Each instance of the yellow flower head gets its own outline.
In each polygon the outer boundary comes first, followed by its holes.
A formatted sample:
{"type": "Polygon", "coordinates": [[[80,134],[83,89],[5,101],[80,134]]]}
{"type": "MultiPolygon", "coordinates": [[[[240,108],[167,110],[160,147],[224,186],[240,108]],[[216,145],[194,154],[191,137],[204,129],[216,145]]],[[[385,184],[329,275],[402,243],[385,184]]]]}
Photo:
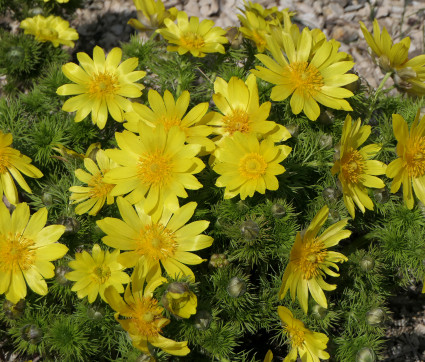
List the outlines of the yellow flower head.
{"type": "Polygon", "coordinates": [[[164,337],[161,334],[162,329],[171,321],[163,316],[163,308],[159,306],[158,301],[153,296],[153,291],[166,280],[164,278],[150,279],[145,286],[146,273],[136,268],[132,275],[131,289],[129,284],[126,288],[123,299],[112,285],[105,290],[105,299],[116,312],[115,319],[119,322],[123,329],[127,331],[132,341],[134,347],[150,355],[148,344],[161,349],[165,352],[173,355],[184,356],[190,352],[186,342],[177,342],[164,337]]]}
{"type": "Polygon", "coordinates": [[[171,44],[175,44],[167,47],[167,51],[176,51],[181,55],[189,52],[196,57],[204,57],[208,53],[213,53],[217,52],[225,54],[225,50],[222,44],[229,42],[225,36],[226,31],[219,27],[214,27],[214,21],[206,19],[199,23],[199,17],[189,17],[184,11],[179,11],[177,17],[177,25],[170,19],[165,19],[164,22],[167,28],[156,30],[171,44]]]}
{"type": "Polygon", "coordinates": [[[149,90],[148,97],[150,107],[137,103],[133,103],[133,111],[126,113],[125,117],[128,122],[124,123],[125,128],[133,132],[137,133],[139,129],[138,125],[140,120],[153,128],[159,125],[163,125],[167,133],[172,126],[177,126],[186,134],[186,142],[190,144],[198,144],[202,146],[206,152],[212,152],[215,147],[214,143],[207,137],[213,132],[211,128],[201,122],[208,110],[208,102],[201,103],[195,106],[186,114],[190,100],[190,93],[187,91],[183,91],[180,97],[178,97],[176,101],[170,91],[166,90],[162,98],[156,90],[149,90]]]}
{"type": "Polygon", "coordinates": [[[238,30],[243,34],[246,39],[252,40],[255,44],[257,48],[258,52],[264,52],[267,46],[266,35],[270,35],[272,26],[276,25],[275,22],[266,21],[261,15],[257,15],[254,11],[245,11],[243,16],[242,14],[237,15],[240,22],[242,26],[238,30]]]}
{"type": "Polygon", "coordinates": [[[186,189],[197,190],[203,186],[193,175],[200,172],[206,165],[197,156],[202,146],[193,144],[185,145],[186,134],[175,125],[167,133],[162,125],[153,128],[140,121],[139,126],[139,136],[127,131],[115,135],[119,149],[106,150],[107,155],[121,166],[111,170],[105,177],[105,181],[116,184],[110,195],[115,196],[131,193],[126,198],[133,204],[144,199],[144,210],[148,213],[160,212],[163,206],[173,211],[177,210],[179,206],[178,197],[188,197],[186,189]]]}
{"type": "Polygon", "coordinates": [[[141,91],[144,87],[142,84],[134,83],[145,76],[146,72],[142,71],[134,71],[138,64],[138,58],[130,58],[121,63],[122,52],[120,48],[113,48],[105,59],[105,53],[100,47],[96,46],[93,50],[93,60],[84,52],[76,53],[80,66],[74,63],[68,63],[62,66],[65,76],[77,84],[66,84],[59,87],[57,91],[58,95],[76,95],[65,102],[62,109],[68,112],[72,112],[77,111],[75,118],[76,123],[82,121],[87,115],[91,113],[93,123],[98,125],[100,129],[104,129],[109,113],[117,122],[123,122],[123,111],[131,111],[131,102],[125,97],[136,98],[141,96],[141,91]]]}
{"type": "Polygon", "coordinates": [[[343,196],[344,202],[351,216],[355,218],[355,213],[354,202],[364,214],[366,208],[372,211],[374,205],[368,194],[368,187],[377,188],[385,188],[384,181],[374,176],[385,174],[386,165],[379,161],[370,159],[378,153],[381,148],[378,144],[370,144],[358,150],[358,147],[366,141],[371,132],[371,127],[368,125],[361,126],[360,118],[352,124],[351,116],[348,115],[345,120],[340,144],[339,159],[335,161],[331,171],[333,175],[337,174],[342,186],[343,196]]]}
{"type": "Polygon", "coordinates": [[[261,17],[267,21],[277,20],[275,23],[283,22],[284,14],[288,14],[288,16],[292,16],[296,14],[293,12],[289,12],[287,8],[281,11],[280,12],[276,6],[269,8],[264,8],[261,4],[257,3],[253,3],[252,1],[244,1],[244,9],[239,8],[239,10],[245,13],[249,11],[253,13],[257,16],[261,17]]]}
{"type": "Polygon", "coordinates": [[[219,146],[226,137],[231,136],[236,132],[240,132],[243,134],[253,134],[259,139],[268,137],[277,142],[283,141],[291,137],[289,131],[284,127],[272,121],[267,121],[270,112],[271,104],[270,102],[259,104],[259,98],[256,77],[251,74],[245,82],[237,77],[232,77],[228,83],[224,79],[217,77],[214,83],[214,90],[213,99],[220,113],[216,112],[210,113],[208,125],[213,126],[213,132],[219,135],[215,140],[219,146]]]}
{"type": "Polygon", "coordinates": [[[111,160],[110,160],[104,151],[99,149],[96,153],[96,158],[97,164],[89,157],[84,158],[84,164],[89,173],[81,169],[76,169],[75,174],[80,181],[86,183],[88,186],[73,186],[69,189],[72,193],[69,199],[74,201],[74,203],[80,203],[75,210],[76,214],[80,215],[87,212],[90,215],[96,215],[103,206],[106,200],[108,205],[114,203],[114,197],[110,195],[114,185],[110,184],[104,182],[104,176],[113,168],[118,166],[111,160]]]}
{"type": "Polygon", "coordinates": [[[197,298],[195,294],[190,290],[187,283],[173,282],[168,287],[161,299],[161,302],[167,310],[176,316],[183,318],[190,318],[191,315],[196,314],[197,302],[197,298]]]}
{"type": "Polygon", "coordinates": [[[62,258],[68,250],[66,246],[55,242],[61,237],[65,230],[64,225],[50,225],[45,227],[48,213],[46,208],[42,208],[30,217],[30,210],[26,203],[19,203],[11,215],[5,205],[1,201],[0,209],[0,294],[5,293],[7,299],[16,304],[21,299],[25,298],[27,291],[26,283],[36,294],[45,295],[49,292],[44,278],[54,278],[54,265],[50,261],[62,258]]]}
{"type": "MultiPolygon", "coordinates": [[[[280,48],[273,37],[268,37],[268,47],[274,59],[264,54],[255,55],[267,68],[258,65],[256,70],[250,70],[256,76],[268,82],[276,85],[272,90],[270,98],[275,101],[282,101],[291,96],[290,103],[293,114],[299,114],[302,110],[310,120],[316,120],[320,114],[319,103],[327,107],[342,110],[351,111],[352,109],[348,102],[344,99],[352,96],[353,92],[341,87],[359,79],[355,74],[344,74],[353,67],[354,62],[341,59],[337,52],[340,43],[323,41],[310,60],[313,43],[312,33],[308,28],[304,28],[296,44],[288,33],[282,33],[284,47],[280,48]]],[[[345,53],[343,53],[343,59],[345,58],[345,53]]]]}
{"type": "Polygon", "coordinates": [[[139,264],[144,266],[147,272],[154,276],[160,275],[160,263],[164,267],[165,271],[173,278],[188,276],[193,280],[195,279],[193,272],[184,264],[195,265],[205,261],[191,252],[209,247],[213,241],[211,237],[201,234],[209,225],[208,221],[201,220],[186,224],[192,216],[197,205],[194,201],[186,204],[173,213],[165,208],[160,215],[148,216],[138,204],[135,208],[123,198],[118,198],[117,203],[123,220],[112,218],[107,218],[97,221],[97,225],[107,234],[102,240],[106,245],[122,250],[127,250],[118,257],[118,261],[126,267],[130,268],[139,264]]]}
{"type": "Polygon", "coordinates": [[[77,282],[73,286],[71,290],[77,293],[78,298],[83,298],[87,295],[89,303],[93,303],[99,294],[105,302],[104,292],[107,287],[112,286],[121,294],[124,290],[123,284],[130,283],[130,277],[123,271],[124,267],[116,260],[119,255],[119,250],[116,250],[111,253],[108,251],[103,251],[97,243],[93,247],[91,255],[85,251],[75,254],[75,260],[70,261],[68,265],[74,270],[64,275],[68,280],[77,282]]]}
{"type": "Polygon", "coordinates": [[[394,193],[398,191],[401,185],[403,185],[403,196],[405,204],[409,209],[413,209],[414,201],[412,186],[415,194],[421,202],[425,204],[425,116],[419,120],[420,114],[419,109],[409,132],[408,124],[400,114],[393,114],[393,128],[395,137],[398,141],[396,150],[398,157],[387,166],[386,173],[387,177],[393,178],[391,186],[391,192],[394,193]]]}
{"type": "Polygon", "coordinates": [[[39,178],[43,176],[42,172],[34,166],[30,164],[32,159],[20,153],[19,151],[9,147],[12,143],[13,139],[12,134],[3,134],[0,130],[0,198],[4,194],[10,203],[15,204],[19,203],[18,195],[14,180],[28,193],[33,193],[21,173],[32,178],[39,178]]]}
{"type": "Polygon", "coordinates": [[[73,41],[79,38],[77,31],[74,29],[69,27],[69,22],[64,20],[60,17],[51,15],[46,18],[41,15],[38,15],[34,17],[24,19],[19,26],[24,29],[24,33],[33,35],[37,41],[44,42],[50,41],[56,48],[61,44],[71,47],[75,45],[73,41]]]}
{"type": "Polygon", "coordinates": [[[141,31],[151,31],[165,27],[164,20],[168,18],[173,21],[176,19],[178,11],[177,8],[173,7],[167,10],[161,0],[133,0],[138,14],[138,19],[131,18],[128,22],[128,24],[141,31]]]}
{"type": "Polygon", "coordinates": [[[279,316],[284,326],[284,330],[291,342],[291,350],[284,360],[284,362],[293,362],[297,361],[298,354],[300,357],[302,362],[320,362],[320,359],[329,359],[330,355],[325,350],[327,347],[327,343],[329,339],[325,334],[311,331],[305,327],[303,322],[295,318],[292,313],[288,308],[279,305],[278,310],[279,316]]]}
{"type": "Polygon", "coordinates": [[[260,143],[254,134],[244,135],[237,131],[232,138],[228,137],[224,140],[223,145],[217,149],[216,153],[217,161],[213,169],[220,175],[216,182],[216,186],[225,188],[224,198],[231,198],[239,194],[243,201],[247,196],[252,197],[256,191],[264,195],[266,189],[271,190],[277,190],[279,185],[276,176],[285,172],[285,168],[280,163],[287,157],[291,150],[289,146],[283,145],[275,146],[273,140],[267,138],[260,143]]]}
{"type": "Polygon", "coordinates": [[[328,250],[328,248],[338,244],[341,239],[345,239],[351,235],[351,231],[347,230],[343,230],[347,223],[348,219],[337,222],[328,228],[318,237],[317,234],[327,219],[329,214],[329,208],[325,205],[314,218],[303,235],[298,232],[290,254],[289,262],[286,268],[283,276],[281,288],[279,292],[279,298],[283,299],[289,288],[291,295],[293,301],[296,295],[301,306],[305,313],[307,313],[308,307],[308,294],[310,292],[314,300],[323,307],[327,309],[327,302],[323,290],[334,290],[337,285],[330,285],[325,282],[323,278],[327,274],[331,276],[340,276],[329,268],[332,267],[338,270],[337,262],[342,262],[348,259],[340,253],[328,250]]]}

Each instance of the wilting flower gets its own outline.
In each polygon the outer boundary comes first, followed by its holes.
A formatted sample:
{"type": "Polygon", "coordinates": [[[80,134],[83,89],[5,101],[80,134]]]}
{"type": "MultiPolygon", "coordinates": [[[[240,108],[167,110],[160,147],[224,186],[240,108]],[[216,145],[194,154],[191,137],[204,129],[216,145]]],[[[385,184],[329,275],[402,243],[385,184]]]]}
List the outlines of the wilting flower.
{"type": "Polygon", "coordinates": [[[89,303],[93,303],[99,294],[105,302],[104,292],[107,287],[112,286],[121,294],[124,290],[123,284],[130,283],[130,276],[123,271],[124,267],[116,260],[120,253],[118,249],[111,253],[108,251],[103,251],[97,243],[93,247],[91,255],[86,251],[75,254],[75,260],[70,261],[68,264],[73,270],[65,275],[66,279],[77,282],[73,286],[71,290],[77,293],[78,298],[83,298],[87,295],[89,303]]]}
{"type": "Polygon", "coordinates": [[[268,68],[257,66],[257,70],[250,70],[254,75],[272,84],[276,84],[271,93],[271,99],[275,101],[282,101],[291,96],[290,103],[293,114],[299,114],[302,110],[310,120],[316,120],[320,114],[320,108],[318,103],[328,107],[340,110],[351,111],[352,109],[348,102],[344,99],[353,96],[352,92],[342,87],[353,82],[359,78],[355,74],[344,74],[353,67],[354,62],[346,59],[345,53],[338,55],[337,50],[340,43],[323,41],[318,48],[314,56],[310,59],[313,43],[312,33],[308,28],[304,28],[296,44],[293,39],[288,33],[282,33],[284,48],[280,48],[273,37],[268,37],[268,46],[273,58],[261,53],[255,56],[268,68]]]}
{"type": "Polygon", "coordinates": [[[303,322],[295,318],[292,313],[288,308],[279,305],[278,310],[279,316],[284,326],[284,330],[291,342],[291,350],[284,360],[284,362],[295,362],[299,354],[302,362],[320,362],[320,359],[329,359],[330,355],[325,350],[327,347],[327,343],[329,339],[325,334],[311,331],[305,327],[303,322]]]}
{"type": "Polygon", "coordinates": [[[43,176],[42,172],[34,166],[30,164],[31,162],[30,158],[20,153],[19,151],[9,147],[12,143],[13,139],[12,134],[3,134],[0,130],[0,198],[4,194],[11,204],[16,204],[19,202],[18,195],[14,180],[28,193],[33,193],[21,173],[32,178],[39,178],[43,176]]]}
{"type": "Polygon", "coordinates": [[[328,248],[338,244],[341,239],[345,239],[351,235],[351,231],[347,230],[343,230],[347,223],[348,219],[342,220],[334,224],[328,228],[319,236],[316,235],[327,219],[329,214],[329,208],[325,205],[313,219],[303,235],[298,232],[290,254],[289,262],[286,268],[283,276],[282,283],[279,293],[279,298],[283,299],[289,288],[293,301],[296,296],[304,312],[307,313],[308,307],[308,294],[310,293],[315,301],[324,308],[327,308],[327,302],[323,290],[334,290],[337,285],[330,285],[325,282],[323,278],[327,274],[333,276],[340,276],[329,268],[332,267],[339,271],[339,269],[336,263],[348,260],[343,254],[328,250],[328,248]]]}
{"type": "Polygon", "coordinates": [[[62,66],[65,76],[77,84],[66,84],[59,87],[57,91],[58,95],[76,95],[66,101],[63,105],[62,109],[68,112],[77,111],[74,121],[80,122],[91,113],[93,123],[98,125],[100,129],[104,129],[109,113],[117,122],[123,122],[123,111],[131,111],[131,102],[125,97],[136,98],[141,96],[141,91],[144,87],[142,84],[134,83],[145,76],[146,72],[142,71],[134,71],[138,63],[138,58],[130,58],[121,63],[122,52],[120,48],[113,48],[105,59],[105,53],[100,47],[96,46],[93,50],[93,60],[84,52],[76,53],[80,66],[74,63],[68,63],[62,66]]]}
{"type": "Polygon", "coordinates": [[[341,182],[344,202],[351,216],[355,218],[355,213],[354,202],[364,214],[366,208],[372,211],[374,205],[368,194],[368,187],[377,188],[385,188],[384,181],[374,176],[385,174],[386,165],[379,161],[369,159],[376,155],[380,150],[381,146],[374,144],[370,144],[358,150],[358,147],[366,141],[371,132],[371,127],[368,125],[361,126],[360,118],[352,124],[351,116],[346,116],[341,138],[339,159],[335,161],[331,171],[333,175],[339,173],[338,177],[341,182]]]}
{"type": "Polygon", "coordinates": [[[30,210],[26,203],[18,204],[12,215],[4,204],[0,201],[0,294],[6,293],[6,298],[14,303],[25,298],[27,291],[26,283],[36,294],[46,295],[49,290],[44,279],[54,277],[54,266],[51,261],[62,258],[68,250],[66,246],[55,242],[61,237],[65,230],[65,225],[50,225],[45,227],[48,213],[46,208],[40,209],[30,217],[30,210]]]}
{"type": "Polygon", "coordinates": [[[217,52],[225,54],[225,50],[222,44],[229,42],[225,36],[226,31],[219,27],[214,27],[214,21],[206,19],[199,23],[199,18],[194,16],[188,19],[188,15],[184,12],[180,11],[177,16],[177,25],[170,19],[165,19],[164,22],[167,28],[156,30],[172,45],[168,45],[167,50],[170,51],[176,51],[181,55],[189,52],[196,57],[204,57],[208,53],[213,53],[217,52]]]}
{"type": "Polygon", "coordinates": [[[37,16],[25,19],[21,22],[20,26],[24,31],[25,34],[33,35],[37,41],[44,42],[50,41],[56,48],[61,44],[63,44],[72,47],[75,45],[73,41],[79,38],[77,31],[74,29],[69,27],[69,22],[58,16],[51,15],[46,18],[41,15],[37,15],[37,16]]]}
{"type": "Polygon", "coordinates": [[[138,19],[131,18],[128,22],[128,24],[141,31],[151,31],[166,27],[164,26],[164,20],[168,18],[173,21],[177,18],[178,9],[174,7],[166,10],[164,5],[161,0],[133,0],[137,11],[138,19]]]}
{"type": "Polygon", "coordinates": [[[408,124],[400,114],[393,114],[393,128],[395,137],[398,141],[396,150],[398,157],[388,165],[386,172],[387,177],[393,178],[391,186],[391,192],[394,193],[398,191],[401,185],[403,185],[403,196],[405,204],[409,209],[413,208],[414,202],[413,191],[419,200],[425,204],[425,116],[420,119],[420,111],[419,109],[409,131],[408,124]]]}
{"type": "Polygon", "coordinates": [[[183,318],[190,318],[191,315],[196,314],[197,302],[197,298],[195,294],[190,290],[188,284],[179,282],[172,282],[167,288],[161,299],[161,302],[168,311],[176,316],[183,318]]]}

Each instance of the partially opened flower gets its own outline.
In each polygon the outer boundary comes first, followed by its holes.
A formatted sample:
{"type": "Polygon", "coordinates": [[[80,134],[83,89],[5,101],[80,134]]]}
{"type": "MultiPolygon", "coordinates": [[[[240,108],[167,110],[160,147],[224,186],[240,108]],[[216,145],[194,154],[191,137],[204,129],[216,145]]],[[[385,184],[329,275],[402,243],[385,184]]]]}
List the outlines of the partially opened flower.
{"type": "Polygon", "coordinates": [[[261,4],[250,1],[243,1],[244,8],[239,8],[240,11],[244,13],[248,11],[252,12],[256,15],[261,17],[267,21],[272,21],[277,20],[276,24],[283,21],[284,14],[287,14],[292,17],[295,13],[287,11],[289,9],[285,9],[281,11],[278,10],[277,5],[269,8],[264,8],[261,4]]]}
{"type": "Polygon", "coordinates": [[[64,225],[50,225],[45,227],[48,213],[46,208],[40,209],[31,216],[29,206],[25,203],[18,204],[11,215],[5,204],[0,201],[0,294],[5,294],[6,298],[13,303],[25,298],[27,294],[26,283],[36,294],[47,295],[48,288],[44,278],[51,278],[55,275],[52,261],[62,258],[68,250],[66,246],[57,242],[66,229],[64,225]]]}
{"type": "Polygon", "coordinates": [[[39,178],[43,176],[41,171],[31,164],[31,159],[13,148],[9,147],[12,143],[13,139],[12,134],[4,134],[0,130],[0,197],[5,196],[11,204],[16,204],[19,202],[17,190],[14,180],[28,193],[33,193],[21,173],[32,178],[39,178]]]}
{"type": "Polygon", "coordinates": [[[278,313],[283,325],[285,333],[288,335],[291,343],[291,348],[289,353],[284,360],[284,362],[296,362],[299,354],[302,362],[320,362],[320,359],[329,359],[330,355],[325,351],[329,339],[325,334],[312,331],[306,328],[305,327],[303,322],[295,318],[290,310],[283,306],[278,306],[278,313]]]}
{"type": "Polygon", "coordinates": [[[34,17],[24,19],[19,26],[24,29],[24,33],[32,35],[40,42],[51,42],[56,48],[61,44],[71,47],[75,45],[73,41],[79,38],[77,31],[74,29],[69,27],[69,22],[58,16],[49,15],[47,18],[41,15],[37,15],[34,17]]]}
{"type": "Polygon", "coordinates": [[[344,202],[351,216],[355,218],[355,203],[364,214],[366,208],[372,211],[374,206],[372,201],[368,195],[368,187],[375,188],[385,188],[384,181],[374,176],[385,174],[386,165],[378,160],[370,160],[380,151],[381,146],[374,144],[370,144],[358,150],[358,149],[367,139],[371,132],[371,127],[368,125],[361,126],[360,118],[352,124],[351,116],[348,115],[345,120],[340,143],[339,159],[335,161],[331,171],[333,175],[337,174],[342,186],[342,189],[344,202]]]}
{"type": "Polygon", "coordinates": [[[150,273],[154,276],[160,274],[160,264],[164,267],[165,271],[173,278],[188,276],[194,280],[194,273],[184,264],[195,265],[205,260],[190,252],[209,247],[214,240],[209,236],[200,234],[210,225],[208,221],[200,220],[187,224],[194,213],[197,204],[193,202],[186,204],[173,213],[167,209],[157,216],[150,216],[137,204],[135,208],[123,198],[118,198],[117,203],[123,220],[112,218],[107,218],[97,221],[97,225],[107,234],[102,240],[106,245],[126,251],[120,254],[118,261],[126,267],[130,268],[140,264],[150,273]]]}
{"type": "Polygon", "coordinates": [[[255,70],[250,70],[254,75],[268,82],[276,85],[272,90],[270,97],[275,101],[282,101],[291,96],[290,104],[293,114],[299,114],[302,110],[310,120],[316,120],[320,114],[319,103],[327,107],[339,110],[352,111],[351,107],[345,98],[351,97],[354,93],[342,87],[357,80],[357,75],[345,73],[353,67],[354,62],[346,59],[346,54],[338,55],[337,50],[339,43],[335,42],[323,41],[315,51],[315,55],[311,57],[313,42],[312,32],[308,29],[304,28],[296,44],[291,36],[287,32],[282,33],[283,49],[279,47],[278,43],[273,37],[268,37],[268,46],[273,58],[261,53],[255,56],[267,67],[257,66],[255,70]]]}
{"type": "Polygon", "coordinates": [[[183,318],[188,318],[196,313],[197,303],[197,298],[195,294],[190,290],[188,284],[179,282],[172,282],[167,288],[161,299],[161,302],[168,311],[176,316],[183,318]]]}
{"type": "Polygon", "coordinates": [[[413,209],[414,201],[413,191],[421,202],[425,204],[425,116],[420,119],[420,111],[419,109],[409,132],[408,124],[400,114],[393,114],[393,128],[395,137],[398,141],[396,150],[398,158],[391,162],[386,169],[386,175],[393,179],[391,186],[391,192],[394,193],[398,191],[401,185],[403,186],[403,196],[405,204],[409,209],[413,209]]]}
{"type": "Polygon", "coordinates": [[[73,84],[67,84],[60,86],[57,90],[57,94],[62,95],[75,95],[64,103],[62,109],[68,112],[76,112],[74,121],[79,122],[84,119],[91,113],[92,122],[97,125],[100,129],[104,129],[109,113],[112,118],[118,122],[123,122],[123,111],[131,111],[131,103],[127,98],[136,98],[141,96],[141,91],[145,86],[136,82],[145,76],[146,72],[142,71],[134,71],[138,64],[138,58],[129,58],[120,64],[122,56],[122,52],[120,48],[113,48],[105,59],[105,53],[100,47],[96,46],[93,50],[93,60],[85,53],[81,52],[77,53],[77,59],[79,60],[80,66],[74,63],[68,63],[62,66],[62,70],[67,78],[74,82],[73,84]]]}
{"type": "Polygon", "coordinates": [[[138,19],[131,18],[128,22],[128,24],[141,31],[153,31],[165,27],[164,20],[168,18],[173,21],[177,18],[178,9],[174,7],[166,10],[164,5],[161,0],[133,0],[135,6],[137,11],[138,19]]]}
{"type": "Polygon", "coordinates": [[[267,21],[262,17],[251,11],[245,11],[244,14],[237,15],[240,22],[242,26],[238,30],[243,34],[246,39],[252,40],[255,44],[257,48],[258,52],[263,53],[267,46],[266,35],[271,35],[271,27],[278,24],[267,21]]]}
{"type": "Polygon", "coordinates": [[[170,44],[167,48],[168,51],[176,51],[181,55],[189,52],[196,57],[204,57],[208,53],[213,53],[217,52],[225,54],[225,50],[222,44],[226,44],[229,40],[225,37],[226,31],[219,27],[214,27],[214,21],[206,19],[199,23],[199,18],[194,16],[189,19],[187,14],[181,10],[177,16],[177,25],[170,19],[165,19],[164,21],[166,28],[157,30],[170,44]]]}
{"type": "Polygon", "coordinates": [[[340,276],[329,268],[339,269],[336,263],[348,260],[343,254],[329,250],[327,249],[338,244],[341,239],[345,239],[351,235],[351,231],[344,229],[349,219],[342,220],[330,226],[319,237],[317,234],[327,219],[329,214],[329,208],[325,205],[313,219],[303,235],[298,232],[290,253],[289,263],[286,268],[283,276],[282,283],[279,293],[279,298],[283,299],[289,289],[293,301],[296,296],[304,312],[307,313],[308,307],[308,295],[310,293],[315,301],[324,308],[327,308],[327,301],[323,289],[328,291],[336,289],[336,285],[331,285],[325,282],[324,278],[327,274],[331,276],[340,276]]]}
{"type": "Polygon", "coordinates": [[[93,303],[99,294],[105,302],[104,292],[107,287],[112,286],[120,293],[124,292],[123,284],[130,283],[130,276],[124,272],[124,267],[116,260],[120,253],[118,249],[111,253],[108,251],[103,251],[98,244],[94,244],[91,255],[86,250],[75,254],[75,260],[70,261],[67,265],[74,270],[64,275],[68,280],[76,282],[70,290],[77,292],[78,298],[83,298],[87,295],[89,303],[93,303]]]}

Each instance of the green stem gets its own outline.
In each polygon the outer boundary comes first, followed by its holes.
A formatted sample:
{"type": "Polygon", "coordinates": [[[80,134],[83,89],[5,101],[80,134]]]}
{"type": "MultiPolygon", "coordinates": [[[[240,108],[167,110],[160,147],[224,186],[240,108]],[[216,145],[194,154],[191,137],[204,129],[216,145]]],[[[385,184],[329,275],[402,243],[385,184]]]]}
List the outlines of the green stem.
{"type": "Polygon", "coordinates": [[[371,116],[374,110],[375,105],[378,99],[378,97],[382,91],[383,88],[388,79],[392,74],[392,71],[388,72],[387,72],[382,80],[372,98],[372,101],[370,105],[367,118],[365,122],[368,123],[370,122],[371,116]]]}

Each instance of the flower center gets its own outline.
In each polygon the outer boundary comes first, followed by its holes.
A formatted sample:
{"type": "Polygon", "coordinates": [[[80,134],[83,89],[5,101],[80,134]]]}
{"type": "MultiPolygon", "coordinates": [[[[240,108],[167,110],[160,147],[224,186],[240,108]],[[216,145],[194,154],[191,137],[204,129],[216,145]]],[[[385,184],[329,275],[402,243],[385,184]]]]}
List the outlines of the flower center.
{"type": "Polygon", "coordinates": [[[425,173],[425,137],[412,137],[409,141],[405,148],[405,153],[404,158],[408,172],[409,177],[417,178],[423,176],[425,173]]]}
{"type": "Polygon", "coordinates": [[[323,242],[319,242],[315,239],[311,241],[303,242],[299,248],[295,248],[292,250],[290,259],[294,264],[296,269],[302,271],[304,279],[309,280],[319,275],[320,271],[320,265],[324,262],[326,258],[328,253],[324,246],[323,242]]]}
{"type": "Polygon", "coordinates": [[[286,326],[285,329],[286,331],[289,335],[293,346],[298,347],[302,347],[303,344],[305,340],[303,331],[299,330],[295,327],[286,326]]]}
{"type": "Polygon", "coordinates": [[[294,62],[296,63],[289,64],[285,71],[290,74],[285,74],[289,79],[289,84],[293,86],[293,88],[314,96],[321,88],[324,84],[322,76],[317,68],[307,62],[294,62]]]}
{"type": "Polygon", "coordinates": [[[362,180],[360,180],[364,170],[365,166],[365,162],[363,156],[357,150],[350,148],[350,150],[344,154],[341,160],[341,169],[344,177],[348,182],[353,183],[357,183],[362,180]]]}
{"type": "Polygon", "coordinates": [[[95,279],[98,284],[103,284],[110,278],[111,274],[110,268],[108,266],[104,265],[99,265],[101,266],[96,266],[93,271],[94,276],[96,277],[95,279]]]}
{"type": "Polygon", "coordinates": [[[92,198],[99,198],[106,197],[114,187],[114,186],[115,185],[111,184],[104,183],[103,178],[107,171],[110,171],[108,170],[104,171],[103,172],[103,176],[101,172],[97,174],[92,177],[88,184],[91,187],[89,191],[89,197],[92,198]]]}
{"type": "Polygon", "coordinates": [[[203,47],[205,43],[203,37],[198,34],[192,32],[188,32],[184,34],[183,35],[180,40],[181,40],[182,45],[189,49],[199,49],[203,47]]]}
{"type": "Polygon", "coordinates": [[[59,38],[59,34],[55,29],[49,28],[44,28],[40,29],[40,38],[51,41],[51,40],[55,40],[59,38]]]}
{"type": "Polygon", "coordinates": [[[138,334],[142,336],[158,336],[161,331],[161,326],[160,322],[162,318],[162,314],[163,308],[157,305],[158,301],[155,299],[148,297],[143,297],[141,300],[136,298],[136,303],[132,307],[132,313],[131,317],[134,324],[139,333],[138,334]]]}
{"type": "Polygon", "coordinates": [[[98,98],[102,98],[109,95],[114,95],[118,91],[119,85],[118,78],[115,74],[110,74],[107,72],[102,73],[94,74],[89,83],[89,89],[88,93],[93,97],[98,98]]]}
{"type": "Polygon", "coordinates": [[[160,123],[164,125],[165,131],[168,132],[171,127],[176,126],[177,126],[183,130],[184,129],[180,127],[181,125],[181,119],[175,116],[162,116],[159,120],[160,123]]]}
{"type": "Polygon", "coordinates": [[[146,225],[145,228],[140,230],[139,242],[137,247],[136,252],[141,255],[145,255],[149,258],[156,261],[161,260],[161,261],[173,256],[177,247],[177,242],[176,244],[174,233],[161,224],[153,224],[151,225],[146,225]]]}
{"type": "Polygon", "coordinates": [[[7,172],[9,167],[11,167],[11,164],[9,160],[9,157],[3,153],[0,153],[0,174],[6,173],[7,172]]]}
{"type": "Polygon", "coordinates": [[[247,134],[251,131],[250,120],[249,115],[243,110],[238,108],[233,110],[231,114],[223,117],[222,120],[224,124],[225,129],[231,137],[236,131],[247,134]]]}
{"type": "Polygon", "coordinates": [[[139,159],[137,174],[143,183],[150,185],[154,185],[163,186],[167,184],[170,180],[172,175],[172,163],[170,160],[170,158],[163,155],[158,151],[155,152],[144,154],[139,159]]]}
{"type": "Polygon", "coordinates": [[[10,232],[7,237],[2,234],[0,241],[0,271],[5,272],[10,271],[14,273],[20,270],[24,271],[30,269],[35,262],[35,251],[31,248],[34,244],[34,241],[26,238],[19,234],[13,235],[10,232]]]}
{"type": "Polygon", "coordinates": [[[267,165],[262,156],[256,153],[249,153],[242,158],[239,163],[239,171],[244,178],[250,179],[258,179],[266,173],[267,165]]]}

